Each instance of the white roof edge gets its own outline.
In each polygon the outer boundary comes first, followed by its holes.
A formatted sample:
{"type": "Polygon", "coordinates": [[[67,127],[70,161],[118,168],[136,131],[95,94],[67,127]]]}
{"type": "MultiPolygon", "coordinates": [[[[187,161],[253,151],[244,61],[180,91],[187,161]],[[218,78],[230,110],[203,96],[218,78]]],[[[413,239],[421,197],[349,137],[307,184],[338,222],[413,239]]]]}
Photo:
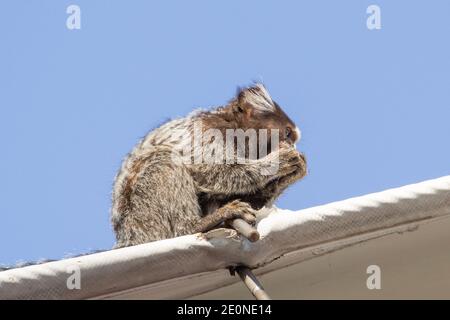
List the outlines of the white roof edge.
{"type": "MultiPolygon", "coordinates": [[[[58,261],[0,272],[0,299],[71,299],[92,298],[113,296],[119,293],[155,284],[173,281],[178,278],[198,280],[197,274],[207,275],[210,270],[222,274],[227,266],[242,264],[252,267],[263,266],[285,254],[346,238],[360,237],[378,230],[389,229],[419,221],[450,215],[450,175],[440,178],[368,195],[297,211],[274,209],[267,209],[257,226],[262,238],[254,244],[239,237],[233,230],[223,229],[214,230],[202,236],[192,235],[58,261]],[[69,290],[66,284],[68,279],[73,273],[74,268],[78,267],[81,275],[81,289],[69,290]]],[[[187,297],[196,292],[187,288],[183,294],[178,294],[178,298],[187,297]]],[[[268,270],[270,265],[263,269],[268,270]]]]}

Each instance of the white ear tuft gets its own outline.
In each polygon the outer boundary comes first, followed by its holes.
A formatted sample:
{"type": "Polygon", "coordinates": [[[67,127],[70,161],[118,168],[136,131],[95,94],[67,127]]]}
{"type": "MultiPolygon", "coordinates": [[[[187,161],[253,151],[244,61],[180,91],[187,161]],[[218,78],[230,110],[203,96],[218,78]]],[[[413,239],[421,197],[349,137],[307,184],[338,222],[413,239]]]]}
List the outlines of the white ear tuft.
{"type": "Polygon", "coordinates": [[[254,109],[258,111],[265,112],[272,112],[276,110],[275,104],[270,96],[269,92],[267,90],[263,85],[258,83],[256,85],[243,90],[241,93],[243,98],[245,102],[251,104],[254,109]]]}

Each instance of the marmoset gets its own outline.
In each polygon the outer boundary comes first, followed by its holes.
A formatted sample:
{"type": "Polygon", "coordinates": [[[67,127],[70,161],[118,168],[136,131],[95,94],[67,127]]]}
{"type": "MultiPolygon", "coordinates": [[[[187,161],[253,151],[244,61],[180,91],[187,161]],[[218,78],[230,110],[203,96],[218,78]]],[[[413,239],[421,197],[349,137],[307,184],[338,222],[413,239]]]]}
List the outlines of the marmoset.
{"type": "Polygon", "coordinates": [[[225,105],[209,110],[195,111],[183,118],[172,120],[153,130],[144,137],[124,160],[113,186],[111,218],[117,241],[116,247],[123,247],[200,232],[205,232],[238,217],[254,225],[257,210],[270,205],[288,186],[306,175],[306,161],[304,155],[296,150],[295,145],[300,140],[300,132],[295,124],[272,98],[263,84],[256,84],[239,90],[235,97],[225,105]],[[238,134],[245,134],[242,140],[238,134]],[[179,150],[190,151],[184,154],[179,150]]]}

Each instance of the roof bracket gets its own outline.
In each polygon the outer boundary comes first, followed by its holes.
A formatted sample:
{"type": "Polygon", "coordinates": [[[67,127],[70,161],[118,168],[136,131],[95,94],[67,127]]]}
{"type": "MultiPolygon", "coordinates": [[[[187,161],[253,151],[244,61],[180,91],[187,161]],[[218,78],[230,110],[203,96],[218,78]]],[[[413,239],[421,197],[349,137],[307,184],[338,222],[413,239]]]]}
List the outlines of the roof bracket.
{"type": "Polygon", "coordinates": [[[237,272],[241,279],[255,298],[258,300],[272,300],[266,292],[262,285],[256,277],[248,267],[243,266],[239,266],[229,270],[232,275],[237,272]]]}

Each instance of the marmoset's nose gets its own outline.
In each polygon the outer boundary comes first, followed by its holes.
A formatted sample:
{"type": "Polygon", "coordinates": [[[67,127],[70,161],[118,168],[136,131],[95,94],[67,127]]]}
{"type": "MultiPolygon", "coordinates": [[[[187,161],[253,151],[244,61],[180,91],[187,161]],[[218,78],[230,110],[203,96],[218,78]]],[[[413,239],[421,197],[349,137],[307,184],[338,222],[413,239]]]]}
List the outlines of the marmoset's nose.
{"type": "Polygon", "coordinates": [[[290,141],[291,139],[292,144],[295,149],[297,149],[296,144],[297,143],[301,140],[301,132],[299,128],[297,127],[295,127],[295,128],[292,132],[289,138],[290,141]]]}
{"type": "Polygon", "coordinates": [[[295,129],[296,136],[296,140],[295,143],[298,143],[301,139],[301,132],[299,128],[297,126],[295,129]]]}

